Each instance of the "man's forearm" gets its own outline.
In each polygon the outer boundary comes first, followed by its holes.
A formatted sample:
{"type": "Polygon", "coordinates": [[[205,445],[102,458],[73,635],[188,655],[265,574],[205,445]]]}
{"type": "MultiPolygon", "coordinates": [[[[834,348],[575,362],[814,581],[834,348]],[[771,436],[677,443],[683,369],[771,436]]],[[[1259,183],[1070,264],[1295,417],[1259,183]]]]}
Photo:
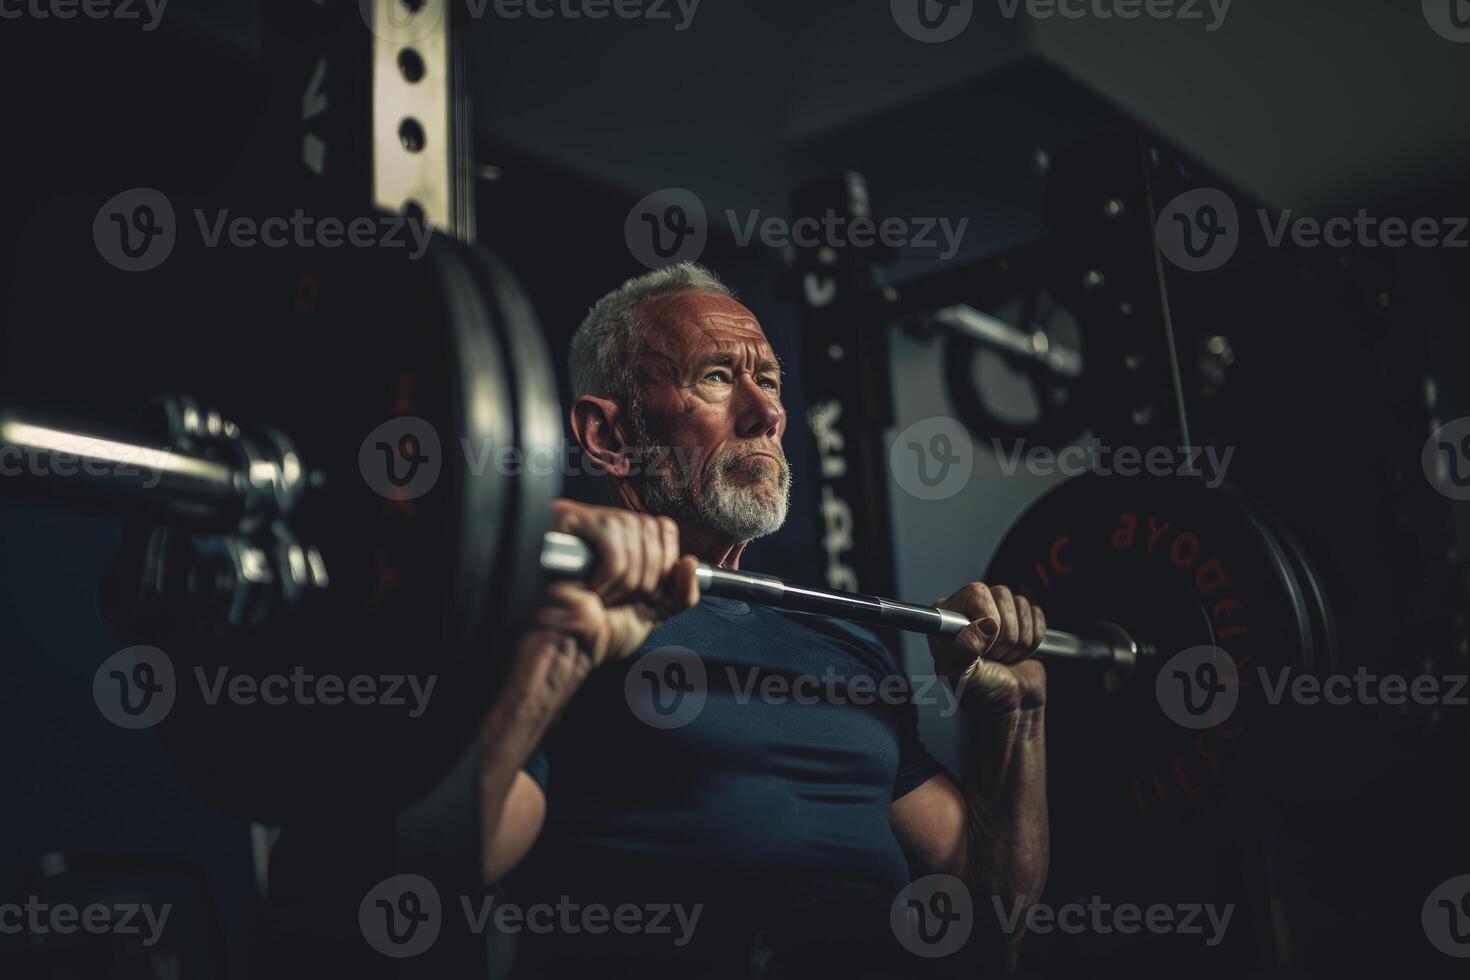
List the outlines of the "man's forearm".
{"type": "Polygon", "coordinates": [[[515,646],[512,666],[505,682],[482,723],[480,759],[481,823],[487,870],[493,865],[489,852],[498,836],[506,801],[514,781],[556,717],[589,671],[585,657],[579,655],[575,640],[557,631],[537,629],[524,632],[515,646]]]}
{"type": "Polygon", "coordinates": [[[1048,812],[1046,782],[1044,706],[1000,717],[972,716],[970,747],[962,781],[967,806],[968,834],[963,875],[975,899],[975,914],[981,937],[999,954],[1002,964],[1013,968],[1016,950],[1023,933],[1025,911],[1038,900],[1046,878],[1049,862],[1048,812]]]}

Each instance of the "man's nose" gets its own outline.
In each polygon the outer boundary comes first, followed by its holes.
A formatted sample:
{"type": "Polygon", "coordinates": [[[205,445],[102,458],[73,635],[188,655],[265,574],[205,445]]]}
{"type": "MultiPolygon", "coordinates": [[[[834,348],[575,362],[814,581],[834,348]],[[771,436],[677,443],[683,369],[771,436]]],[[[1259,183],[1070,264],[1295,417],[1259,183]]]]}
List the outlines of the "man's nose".
{"type": "Polygon", "coordinates": [[[739,386],[739,394],[737,406],[737,431],[742,438],[777,438],[784,410],[779,401],[752,379],[746,376],[739,386]]]}

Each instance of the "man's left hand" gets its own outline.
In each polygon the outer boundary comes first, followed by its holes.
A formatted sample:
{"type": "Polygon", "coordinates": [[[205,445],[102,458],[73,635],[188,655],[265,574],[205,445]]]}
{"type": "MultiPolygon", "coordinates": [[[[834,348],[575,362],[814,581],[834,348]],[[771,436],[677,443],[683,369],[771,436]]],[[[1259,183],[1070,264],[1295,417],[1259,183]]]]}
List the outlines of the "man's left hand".
{"type": "Polygon", "coordinates": [[[967,695],[988,712],[1000,717],[1040,707],[1045,703],[1046,681],[1044,666],[1033,656],[1047,629],[1043,610],[1004,586],[990,586],[973,581],[952,595],[936,600],[937,607],[961,613],[972,622],[953,639],[930,638],[929,643],[937,673],[957,689],[962,681],[967,695]]]}

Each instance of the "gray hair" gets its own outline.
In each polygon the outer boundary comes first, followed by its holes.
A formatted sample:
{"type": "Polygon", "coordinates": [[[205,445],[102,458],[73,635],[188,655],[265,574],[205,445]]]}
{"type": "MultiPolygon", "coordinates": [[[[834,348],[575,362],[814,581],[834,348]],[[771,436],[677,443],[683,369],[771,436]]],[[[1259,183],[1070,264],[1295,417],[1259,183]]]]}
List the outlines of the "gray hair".
{"type": "Polygon", "coordinates": [[[621,402],[637,420],[638,414],[639,366],[646,325],[640,320],[639,310],[647,302],[657,297],[687,292],[709,292],[733,298],[733,293],[712,271],[687,260],[631,279],[604,296],[592,307],[570,342],[569,365],[574,397],[590,394],[613,398],[621,402]]]}

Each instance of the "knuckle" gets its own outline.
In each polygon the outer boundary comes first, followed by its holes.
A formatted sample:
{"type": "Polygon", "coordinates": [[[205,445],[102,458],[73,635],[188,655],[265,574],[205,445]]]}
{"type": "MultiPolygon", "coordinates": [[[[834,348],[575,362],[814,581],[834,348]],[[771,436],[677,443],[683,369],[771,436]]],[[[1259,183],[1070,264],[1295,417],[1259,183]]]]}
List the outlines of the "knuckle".
{"type": "Polygon", "coordinates": [[[614,579],[620,578],[626,574],[630,563],[624,546],[620,542],[608,545],[603,556],[606,564],[607,575],[614,579]]]}
{"type": "Polygon", "coordinates": [[[572,613],[580,620],[589,621],[595,621],[604,607],[599,597],[594,593],[588,590],[578,590],[569,596],[567,601],[572,613]]]}

